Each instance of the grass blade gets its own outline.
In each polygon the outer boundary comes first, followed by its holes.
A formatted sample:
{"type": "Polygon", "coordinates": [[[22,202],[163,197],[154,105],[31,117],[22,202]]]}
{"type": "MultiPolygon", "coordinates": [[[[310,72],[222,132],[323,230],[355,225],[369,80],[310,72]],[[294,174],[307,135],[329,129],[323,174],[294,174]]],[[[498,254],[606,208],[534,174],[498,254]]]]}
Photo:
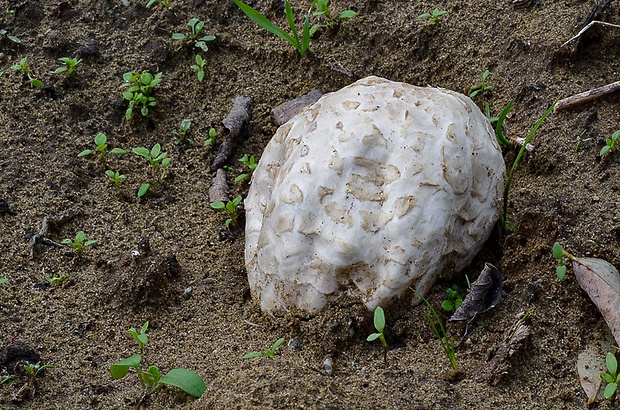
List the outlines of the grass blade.
{"type": "Polygon", "coordinates": [[[272,23],[272,22],[259,12],[251,7],[244,3],[239,0],[233,0],[234,3],[253,21],[261,27],[270,32],[285,40],[297,48],[297,43],[294,38],[277,26],[272,23]]]}

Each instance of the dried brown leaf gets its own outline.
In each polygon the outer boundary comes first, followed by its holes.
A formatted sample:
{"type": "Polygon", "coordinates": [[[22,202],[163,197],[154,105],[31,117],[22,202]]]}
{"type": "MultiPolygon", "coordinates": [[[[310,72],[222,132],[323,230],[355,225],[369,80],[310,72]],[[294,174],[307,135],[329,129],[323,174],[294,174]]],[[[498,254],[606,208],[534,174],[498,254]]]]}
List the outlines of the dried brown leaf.
{"type": "Polygon", "coordinates": [[[472,283],[470,291],[460,306],[449,319],[453,321],[470,320],[478,314],[485,312],[493,308],[498,303],[502,293],[502,276],[499,270],[491,264],[485,262],[485,267],[476,281],[472,283]]]}
{"type": "Polygon", "coordinates": [[[583,288],[597,307],[608,325],[617,344],[620,345],[620,275],[615,267],[606,261],[594,258],[576,258],[573,262],[573,270],[576,278],[581,287],[583,288]]]}

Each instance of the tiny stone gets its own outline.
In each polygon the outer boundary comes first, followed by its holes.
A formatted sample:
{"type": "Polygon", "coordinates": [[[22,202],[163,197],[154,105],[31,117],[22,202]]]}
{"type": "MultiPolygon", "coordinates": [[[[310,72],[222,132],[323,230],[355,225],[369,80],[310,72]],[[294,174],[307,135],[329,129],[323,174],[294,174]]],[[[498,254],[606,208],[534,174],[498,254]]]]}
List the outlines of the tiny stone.
{"type": "Polygon", "coordinates": [[[302,346],[301,340],[295,337],[295,338],[289,340],[288,345],[289,352],[290,351],[301,350],[301,344],[302,346]]]}
{"type": "Polygon", "coordinates": [[[185,288],[182,296],[184,300],[188,300],[191,299],[192,295],[192,287],[189,287],[185,288]]]}
{"type": "Polygon", "coordinates": [[[333,374],[333,365],[332,358],[330,357],[326,357],[324,360],[324,368],[328,376],[332,376],[333,374]]]}

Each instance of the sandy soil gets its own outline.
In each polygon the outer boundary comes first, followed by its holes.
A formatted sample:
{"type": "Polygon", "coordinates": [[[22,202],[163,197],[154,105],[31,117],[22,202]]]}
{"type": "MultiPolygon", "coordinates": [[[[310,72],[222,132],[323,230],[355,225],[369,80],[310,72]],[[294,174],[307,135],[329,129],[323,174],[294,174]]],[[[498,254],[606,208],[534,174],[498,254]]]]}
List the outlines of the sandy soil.
{"type": "MultiPolygon", "coordinates": [[[[577,354],[589,343],[603,338],[605,322],[570,274],[565,282],[556,282],[551,247],[556,239],[574,254],[601,257],[620,267],[619,166],[617,153],[599,158],[602,141],[620,127],[617,95],[550,116],[534,139],[535,151],[527,154],[515,175],[509,203],[509,217],[516,229],[504,236],[497,230],[469,269],[436,285],[428,298],[438,307],[448,286],[476,277],[486,261],[496,264],[505,276],[504,297],[496,308],[478,319],[457,349],[459,371],[454,373],[418,307],[408,298],[386,309],[389,364],[384,367],[381,347],[367,342],[372,316],[356,301],[342,301],[319,316],[269,317],[251,300],[243,260],[243,221],[229,234],[224,227],[225,216],[211,209],[206,195],[212,178],[209,166],[226,131],[220,124],[236,95],[253,96],[252,119],[244,141],[232,154],[230,181],[244,169],[236,160],[246,153],[258,157],[277,128],[270,117],[271,108],[316,88],[331,92],[370,74],[418,85],[438,86],[467,93],[487,68],[492,90],[475,99],[482,108],[488,102],[493,116],[514,99],[506,130],[511,137],[525,137],[540,115],[557,99],[619,80],[620,30],[595,28],[572,54],[560,45],[577,32],[593,5],[584,0],[534,1],[517,8],[508,1],[455,0],[438,2],[333,0],[332,9],[354,8],[360,14],[337,29],[322,32],[311,42],[311,52],[303,58],[288,44],[254,25],[232,2],[172,0],[171,8],[105,0],[69,0],[60,10],[43,1],[4,1],[1,8],[0,28],[22,40],[19,46],[4,38],[0,44],[0,178],[0,276],[9,279],[0,289],[0,377],[14,373],[18,377],[0,386],[1,408],[92,409],[130,408],[142,395],[135,374],[117,382],[109,376],[109,365],[136,352],[136,346],[124,330],[150,322],[146,364],[156,364],[164,372],[176,367],[191,369],[204,377],[208,392],[197,400],[169,387],[145,402],[143,408],[232,409],[352,408],[467,409],[587,408],[576,372],[577,354]],[[106,168],[121,171],[128,179],[115,189],[94,159],[77,157],[100,131],[106,134],[111,147],[150,147],[158,141],[173,161],[166,179],[141,200],[136,196],[139,185],[149,179],[149,164],[133,154],[109,158],[106,168]],[[502,378],[494,385],[478,377],[491,351],[521,311],[531,308],[531,336],[508,362],[502,378]],[[145,119],[137,113],[130,122],[123,119],[127,103],[122,96],[123,72],[146,70],[164,73],[155,94],[157,105],[145,119]],[[206,54],[206,79],[200,84],[193,69],[194,49],[178,49],[171,33],[187,31],[187,21],[194,16],[206,22],[203,33],[217,36],[206,54]],[[37,244],[31,257],[29,243],[46,217],[50,223],[47,237],[56,243],[81,231],[98,242],[79,258],[69,249],[37,244]],[[17,363],[21,357],[57,366],[42,373],[33,389],[17,363]],[[51,74],[59,57],[83,58],[73,79],[51,74]],[[9,67],[24,58],[46,88],[38,91],[9,67]],[[243,360],[244,353],[266,349],[281,336],[287,341],[274,358],[243,360]],[[171,133],[185,118],[193,120],[190,135],[197,145],[177,143],[171,133]],[[416,18],[436,7],[448,11],[437,26],[416,18]],[[201,146],[212,124],[219,131],[215,148],[201,146]],[[45,277],[69,276],[60,286],[49,286],[45,277]],[[332,376],[323,369],[326,357],[333,360],[332,376]],[[144,253],[144,237],[150,243],[150,253],[144,253]],[[583,140],[576,149],[577,137],[584,129],[583,140]]],[[[286,23],[279,1],[257,0],[251,4],[282,26],[286,23]]],[[[598,19],[620,23],[618,4],[613,1],[598,19]]],[[[247,193],[247,184],[233,184],[231,196],[247,193]]],[[[462,325],[449,324],[448,331],[460,341],[462,325]]],[[[516,151],[505,149],[506,163],[512,163],[516,151]]],[[[309,2],[294,1],[294,10],[306,9],[309,2]]],[[[617,408],[617,404],[601,403],[593,408],[617,408]]]]}

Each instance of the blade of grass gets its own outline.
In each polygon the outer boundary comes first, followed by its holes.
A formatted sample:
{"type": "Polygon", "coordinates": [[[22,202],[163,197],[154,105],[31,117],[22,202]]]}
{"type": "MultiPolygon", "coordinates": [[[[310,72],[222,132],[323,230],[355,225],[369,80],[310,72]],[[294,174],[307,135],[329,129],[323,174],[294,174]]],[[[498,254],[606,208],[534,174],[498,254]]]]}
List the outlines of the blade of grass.
{"type": "Polygon", "coordinates": [[[506,139],[503,134],[503,123],[511,108],[514,101],[510,101],[502,111],[498,119],[496,126],[496,136],[498,140],[501,145],[510,146],[511,142],[506,139]]]}
{"type": "Polygon", "coordinates": [[[285,40],[297,48],[298,42],[291,36],[283,30],[274,24],[262,14],[256,10],[244,3],[239,0],[232,0],[249,18],[261,27],[275,35],[285,40]]]}

